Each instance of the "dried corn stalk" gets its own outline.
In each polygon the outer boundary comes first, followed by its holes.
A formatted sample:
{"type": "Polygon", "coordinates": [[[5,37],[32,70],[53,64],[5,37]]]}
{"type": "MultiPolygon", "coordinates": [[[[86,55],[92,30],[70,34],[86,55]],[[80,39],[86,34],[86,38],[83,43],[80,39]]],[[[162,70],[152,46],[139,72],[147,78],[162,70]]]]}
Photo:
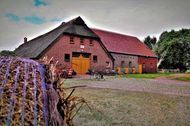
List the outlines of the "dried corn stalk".
{"type": "MultiPolygon", "coordinates": [[[[75,88],[71,87],[73,89],[69,95],[67,97],[67,93],[66,95],[65,90],[61,84],[62,84],[60,81],[60,73],[56,73],[56,66],[58,62],[57,60],[55,64],[52,62],[53,58],[52,56],[50,59],[48,57],[44,57],[43,60],[42,60],[44,64],[46,64],[47,69],[46,67],[47,72],[46,73],[46,77],[49,77],[51,81],[54,90],[49,90],[49,97],[51,105],[50,108],[50,120],[54,121],[55,120],[60,120],[62,118],[64,121],[64,125],[73,126],[73,119],[78,112],[85,103],[90,109],[85,100],[81,97],[74,96],[72,95],[75,90],[75,88]],[[59,118],[59,119],[57,117],[58,113],[62,116],[60,117],[59,118]],[[52,104],[51,102],[53,101],[54,103],[52,104]],[[53,92],[55,93],[52,93],[53,92]],[[56,95],[58,96],[55,96],[56,95]]],[[[53,122],[51,123],[55,124],[55,122],[53,122]]]]}

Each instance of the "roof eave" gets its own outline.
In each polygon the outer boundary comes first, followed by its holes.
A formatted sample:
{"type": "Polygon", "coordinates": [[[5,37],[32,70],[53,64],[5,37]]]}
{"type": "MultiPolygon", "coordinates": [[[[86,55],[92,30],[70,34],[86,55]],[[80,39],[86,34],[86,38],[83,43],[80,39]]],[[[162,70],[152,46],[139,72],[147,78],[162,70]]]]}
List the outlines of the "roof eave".
{"type": "Polygon", "coordinates": [[[144,57],[157,58],[159,57],[155,56],[145,55],[135,54],[129,53],[119,52],[109,51],[109,53],[121,54],[126,55],[140,56],[144,57]]]}

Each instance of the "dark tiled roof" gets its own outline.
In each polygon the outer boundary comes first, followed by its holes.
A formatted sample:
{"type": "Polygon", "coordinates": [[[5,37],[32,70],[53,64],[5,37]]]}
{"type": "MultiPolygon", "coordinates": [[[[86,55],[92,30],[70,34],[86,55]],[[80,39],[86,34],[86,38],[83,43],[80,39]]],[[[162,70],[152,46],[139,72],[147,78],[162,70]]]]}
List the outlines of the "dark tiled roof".
{"type": "Polygon", "coordinates": [[[88,28],[84,21],[80,18],[82,17],[78,17],[66,23],[63,23],[59,26],[51,31],[45,34],[31,40],[21,45],[16,49],[15,48],[15,52],[18,56],[32,58],[36,58],[46,49],[60,36],[64,33],[78,35],[82,36],[96,38],[100,38],[89,28],[88,28]]]}
{"type": "Polygon", "coordinates": [[[143,43],[137,38],[132,36],[129,36],[112,32],[102,30],[98,29],[92,29],[101,39],[101,40],[106,47],[109,52],[121,53],[125,54],[129,54],[143,56],[156,57],[156,56],[152,50],[151,50],[143,43]]]}

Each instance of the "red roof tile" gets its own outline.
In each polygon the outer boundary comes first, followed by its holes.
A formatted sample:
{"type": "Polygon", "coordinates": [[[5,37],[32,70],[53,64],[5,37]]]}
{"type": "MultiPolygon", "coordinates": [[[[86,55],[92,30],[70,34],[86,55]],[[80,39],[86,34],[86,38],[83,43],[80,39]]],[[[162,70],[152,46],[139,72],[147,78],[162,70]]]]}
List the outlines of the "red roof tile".
{"type": "Polygon", "coordinates": [[[138,38],[131,36],[121,34],[108,31],[106,31],[98,29],[92,29],[101,39],[101,40],[104,44],[110,53],[111,52],[119,53],[130,54],[144,56],[156,57],[156,56],[153,51],[148,48],[145,44],[141,42],[138,38]]]}

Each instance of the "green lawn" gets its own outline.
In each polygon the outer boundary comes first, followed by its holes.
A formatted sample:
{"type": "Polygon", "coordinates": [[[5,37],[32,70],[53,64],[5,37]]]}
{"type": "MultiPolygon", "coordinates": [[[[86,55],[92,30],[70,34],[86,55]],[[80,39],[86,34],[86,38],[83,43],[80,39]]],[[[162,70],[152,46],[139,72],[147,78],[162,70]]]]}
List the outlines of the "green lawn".
{"type": "Polygon", "coordinates": [[[169,76],[166,77],[169,79],[182,81],[185,81],[190,82],[190,74],[188,73],[179,73],[177,74],[172,74],[169,76]]]}
{"type": "Polygon", "coordinates": [[[81,97],[84,97],[93,110],[91,111],[86,105],[82,108],[74,119],[74,124],[77,126],[148,126],[152,125],[167,126],[186,126],[190,125],[190,97],[186,97],[171,95],[163,95],[151,93],[135,92],[115,90],[103,89],[89,89],[86,88],[82,89],[77,89],[74,94],[81,97]]]}
{"type": "Polygon", "coordinates": [[[164,76],[168,76],[172,74],[170,73],[150,73],[148,74],[130,74],[124,75],[124,77],[131,78],[143,78],[150,79],[154,79],[158,77],[164,76]]]}
{"type": "Polygon", "coordinates": [[[182,81],[186,81],[190,82],[190,73],[189,76],[178,77],[174,78],[174,79],[182,81]]]}

